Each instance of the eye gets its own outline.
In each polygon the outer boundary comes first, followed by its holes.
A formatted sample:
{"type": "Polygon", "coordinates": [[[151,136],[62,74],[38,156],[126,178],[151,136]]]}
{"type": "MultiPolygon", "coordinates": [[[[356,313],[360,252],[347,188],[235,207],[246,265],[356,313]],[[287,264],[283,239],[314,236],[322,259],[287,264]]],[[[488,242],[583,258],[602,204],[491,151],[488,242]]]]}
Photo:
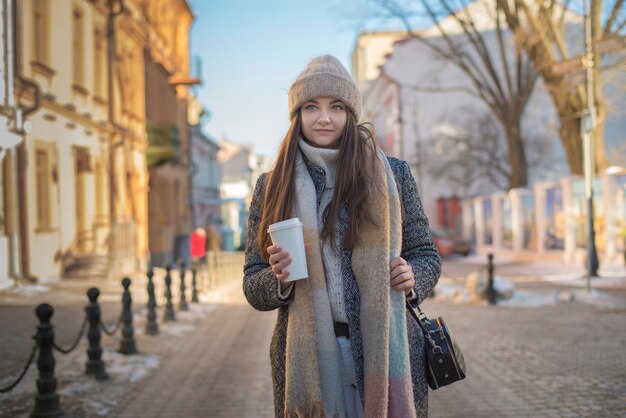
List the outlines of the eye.
{"type": "Polygon", "coordinates": [[[346,107],[342,104],[334,104],[332,107],[333,110],[344,110],[345,108],[346,107]]]}
{"type": "Polygon", "coordinates": [[[311,104],[308,104],[304,106],[304,109],[307,110],[312,111],[310,110],[315,110],[317,107],[315,105],[311,104]]]}

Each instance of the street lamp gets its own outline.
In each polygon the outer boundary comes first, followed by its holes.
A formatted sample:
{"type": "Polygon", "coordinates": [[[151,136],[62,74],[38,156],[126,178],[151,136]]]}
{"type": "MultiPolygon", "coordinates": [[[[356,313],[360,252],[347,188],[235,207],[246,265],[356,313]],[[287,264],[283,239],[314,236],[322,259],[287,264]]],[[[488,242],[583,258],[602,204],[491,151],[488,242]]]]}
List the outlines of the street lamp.
{"type": "Polygon", "coordinates": [[[595,122],[596,114],[593,81],[594,61],[595,59],[592,44],[591,21],[589,0],[583,0],[584,6],[585,57],[584,64],[586,72],[587,108],[584,113],[581,120],[581,135],[583,142],[583,150],[585,185],[585,197],[587,201],[587,224],[588,234],[587,238],[588,242],[587,247],[587,290],[591,291],[591,278],[597,276],[598,266],[598,260],[595,242],[594,216],[593,203],[593,180],[595,172],[594,140],[595,122]]]}

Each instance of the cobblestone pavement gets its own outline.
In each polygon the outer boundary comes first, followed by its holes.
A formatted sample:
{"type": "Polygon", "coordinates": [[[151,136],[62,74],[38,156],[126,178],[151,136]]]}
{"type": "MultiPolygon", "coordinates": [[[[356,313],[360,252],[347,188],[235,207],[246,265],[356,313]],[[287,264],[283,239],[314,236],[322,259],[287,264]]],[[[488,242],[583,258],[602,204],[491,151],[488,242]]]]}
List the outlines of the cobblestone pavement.
{"type": "MultiPolygon", "coordinates": [[[[103,322],[110,325],[118,320],[121,310],[121,299],[123,288],[119,281],[100,279],[68,279],[60,282],[31,286],[0,292],[0,329],[3,333],[0,342],[0,379],[21,370],[28,356],[38,321],[34,313],[36,306],[41,303],[50,303],[54,308],[54,313],[51,319],[55,332],[55,342],[63,348],[73,343],[85,316],[85,308],[89,301],[85,294],[90,287],[97,287],[100,291],[99,303],[103,322]]],[[[145,276],[139,274],[132,276],[131,288],[134,310],[137,311],[146,305],[147,297],[146,289],[147,281],[145,276]]],[[[164,302],[164,287],[163,282],[164,270],[156,268],[154,282],[157,301],[161,306],[164,302]]],[[[172,293],[175,304],[179,297],[179,274],[177,270],[172,270],[172,293]]],[[[198,276],[198,287],[215,287],[217,283],[210,283],[198,276]]],[[[187,277],[187,301],[191,297],[190,280],[187,277]]]]}
{"type": "Polygon", "coordinates": [[[206,319],[185,341],[170,340],[163,349],[162,365],[150,380],[119,401],[120,407],[112,416],[129,418],[133,417],[194,417],[198,418],[207,417],[273,417],[272,388],[269,359],[269,346],[276,313],[262,313],[253,310],[243,299],[240,283],[229,287],[228,296],[206,319]]]}
{"type": "MultiPolygon", "coordinates": [[[[429,300],[422,306],[429,316],[443,315],[463,349],[468,369],[468,377],[463,381],[430,393],[430,417],[625,417],[626,411],[626,308],[576,302],[551,304],[533,307],[484,306],[429,300]]],[[[273,412],[268,350],[275,316],[273,312],[255,312],[244,300],[238,282],[234,282],[194,328],[183,336],[140,337],[138,344],[144,351],[160,355],[160,365],[139,382],[124,384],[107,416],[122,417],[271,417],[273,412]]],[[[520,290],[548,293],[569,288],[567,283],[529,281],[516,283],[520,290]]],[[[19,315],[33,315],[25,311],[18,315],[15,304],[3,305],[0,296],[0,319],[4,335],[12,335],[16,325],[3,317],[7,311],[24,323],[19,315]]],[[[444,264],[444,274],[453,271],[460,277],[476,268],[461,259],[449,259],[444,264]]],[[[0,346],[5,354],[15,351],[25,358],[29,349],[7,348],[4,338],[0,346]]],[[[618,298],[626,300],[623,288],[612,288],[606,291],[618,298]]],[[[16,364],[8,368],[6,359],[0,357],[1,370],[16,370],[16,364]]],[[[74,311],[83,305],[69,300],[65,309],[74,311]]],[[[70,410],[76,399],[63,399],[70,410]]],[[[82,413],[75,416],[96,417],[97,413],[82,413]]],[[[509,265],[511,275],[516,270],[509,265]]]]}
{"type": "Polygon", "coordinates": [[[626,411],[626,310],[605,310],[579,303],[529,308],[514,308],[447,304],[428,302],[423,308],[432,315],[443,315],[463,349],[468,369],[466,380],[430,393],[430,409],[432,417],[625,417],[626,411]]]}
{"type": "MultiPolygon", "coordinates": [[[[441,315],[445,317],[463,348],[468,366],[468,379],[430,394],[430,412],[432,417],[617,417],[626,415],[626,310],[605,309],[581,303],[571,303],[529,308],[492,307],[427,301],[423,308],[432,315],[441,315]]],[[[272,415],[272,397],[269,373],[268,348],[275,314],[255,312],[245,304],[239,290],[235,289],[229,304],[220,307],[184,346],[180,344],[171,346],[163,361],[166,366],[158,371],[149,383],[130,394],[119,411],[119,417],[263,417],[272,415]]],[[[548,283],[526,283],[518,286],[526,290],[552,291],[555,286],[548,283]]],[[[461,260],[452,261],[446,267],[453,270],[461,260]]]]}
{"type": "MultiPolygon", "coordinates": [[[[592,288],[602,290],[602,297],[583,302],[556,303],[535,307],[484,306],[448,303],[429,300],[423,307],[431,316],[440,315],[445,318],[463,350],[468,368],[468,377],[463,381],[430,393],[430,417],[626,417],[626,295],[626,277],[623,273],[623,266],[605,270],[605,277],[592,280],[592,288]]],[[[496,264],[495,273],[511,279],[519,290],[549,295],[558,292],[579,292],[575,295],[584,295],[585,279],[574,277],[582,272],[580,268],[555,264],[517,264],[505,262],[501,265],[496,264]]],[[[477,271],[476,259],[453,258],[444,261],[443,276],[461,279],[470,271],[477,271]]]]}

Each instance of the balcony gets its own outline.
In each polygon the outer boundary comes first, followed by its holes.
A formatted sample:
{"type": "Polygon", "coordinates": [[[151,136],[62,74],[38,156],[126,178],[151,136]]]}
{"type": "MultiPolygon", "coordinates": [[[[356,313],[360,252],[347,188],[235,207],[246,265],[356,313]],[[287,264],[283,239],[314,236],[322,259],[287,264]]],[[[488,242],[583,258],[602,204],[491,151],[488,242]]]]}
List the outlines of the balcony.
{"type": "Polygon", "coordinates": [[[158,166],[167,162],[179,160],[182,154],[181,144],[178,127],[172,123],[147,123],[147,129],[148,141],[149,143],[146,156],[148,167],[158,166]]]}

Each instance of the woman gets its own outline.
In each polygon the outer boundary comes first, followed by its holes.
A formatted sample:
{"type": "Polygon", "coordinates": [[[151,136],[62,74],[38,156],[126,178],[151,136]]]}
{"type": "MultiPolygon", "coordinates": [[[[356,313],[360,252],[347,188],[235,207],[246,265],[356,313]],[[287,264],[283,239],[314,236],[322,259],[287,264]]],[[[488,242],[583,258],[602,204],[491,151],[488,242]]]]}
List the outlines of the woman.
{"type": "Polygon", "coordinates": [[[288,90],[290,129],[280,146],[274,170],[259,177],[250,208],[243,285],[245,295],[252,308],[263,311],[278,309],[278,317],[270,349],[276,416],[321,417],[410,417],[427,415],[427,386],[425,374],[424,339],[416,326],[407,320],[404,297],[412,297],[421,302],[436,284],[440,273],[440,258],[433,243],[414,180],[406,162],[384,156],[376,146],[372,133],[365,125],[357,125],[361,110],[360,93],[350,75],[335,57],[328,55],[312,59],[288,90]],[[309,278],[290,282],[284,269],[292,262],[289,253],[272,243],[267,231],[270,224],[298,216],[303,223],[309,278]]]}

